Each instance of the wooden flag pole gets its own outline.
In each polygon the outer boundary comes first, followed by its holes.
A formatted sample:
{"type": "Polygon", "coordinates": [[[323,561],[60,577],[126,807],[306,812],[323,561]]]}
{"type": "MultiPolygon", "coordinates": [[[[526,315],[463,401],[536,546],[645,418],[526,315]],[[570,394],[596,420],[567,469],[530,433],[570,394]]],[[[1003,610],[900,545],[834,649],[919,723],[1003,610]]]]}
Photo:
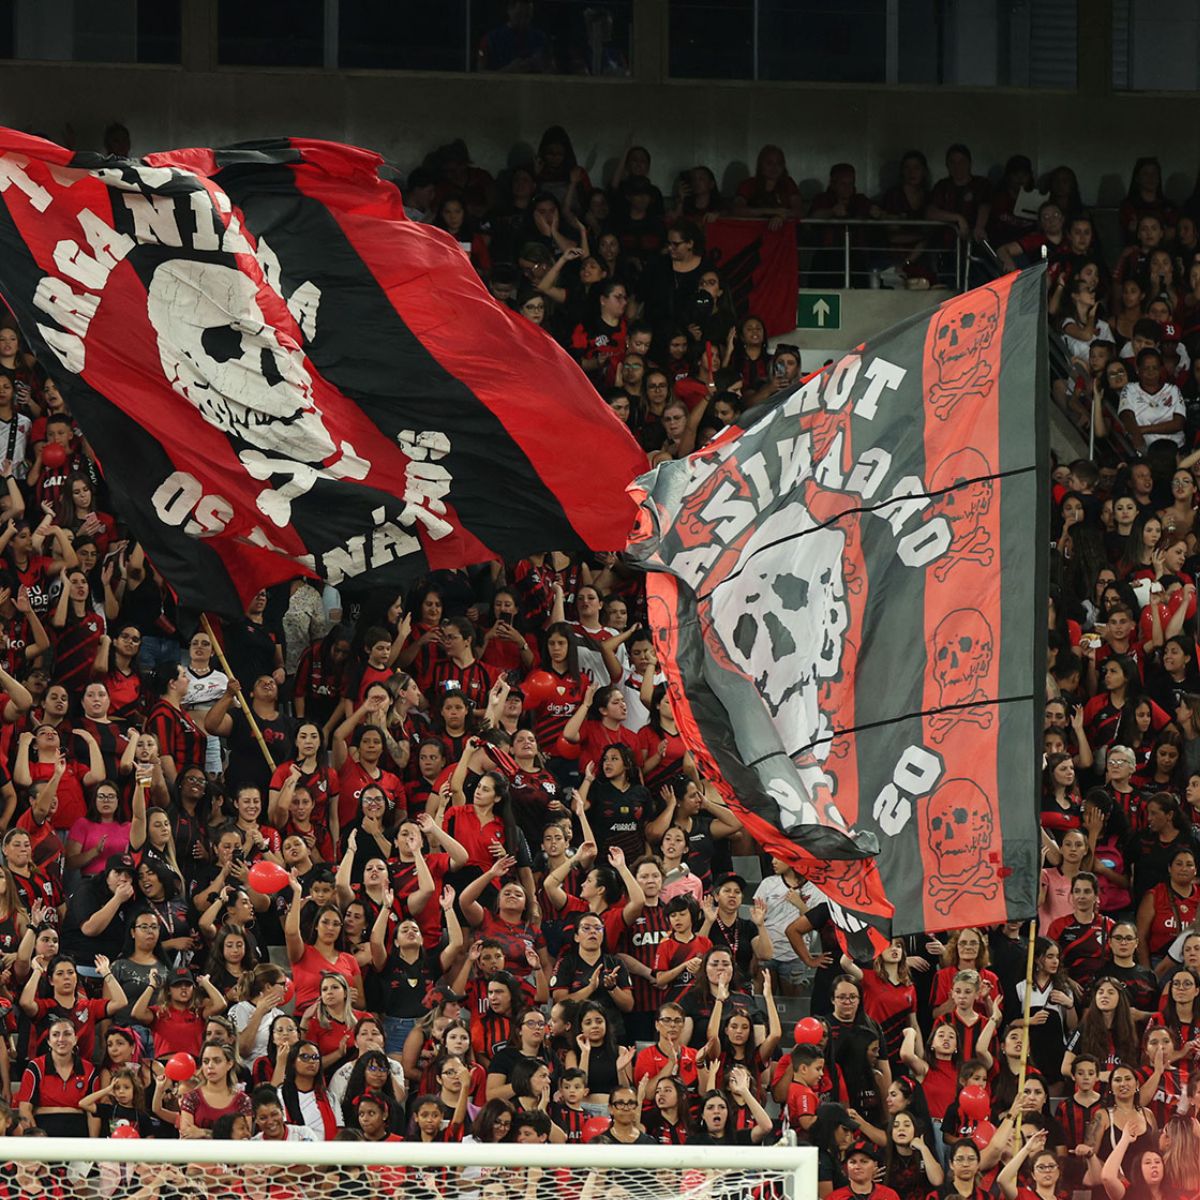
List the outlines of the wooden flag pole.
{"type": "Polygon", "coordinates": [[[1030,921],[1027,959],[1026,986],[1023,1003],[1024,1034],[1021,1053],[1017,1087],[1018,1107],[1015,1125],[1015,1144],[1019,1146],[1023,1115],[1020,1104],[1026,1077],[1027,1062],[1030,1039],[1029,1026],[1034,979],[1035,949],[1037,934],[1037,917],[1030,921]]]}
{"type": "MultiPolygon", "coordinates": [[[[253,713],[251,705],[240,692],[235,695],[252,733],[260,748],[273,774],[277,766],[271,754],[253,713]]],[[[230,667],[220,643],[213,632],[207,615],[201,613],[201,623],[204,630],[210,638],[222,669],[231,680],[236,678],[230,667]]]]}

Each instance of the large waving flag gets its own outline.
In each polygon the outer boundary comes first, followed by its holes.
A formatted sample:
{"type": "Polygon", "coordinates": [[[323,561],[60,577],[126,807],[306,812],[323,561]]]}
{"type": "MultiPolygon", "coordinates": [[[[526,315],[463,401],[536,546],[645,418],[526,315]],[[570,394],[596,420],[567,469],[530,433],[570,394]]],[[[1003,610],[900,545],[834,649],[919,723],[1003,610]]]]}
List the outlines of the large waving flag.
{"type": "Polygon", "coordinates": [[[624,488],[645,462],[636,445],[568,356],[535,327],[493,301],[452,239],[406,219],[397,190],[378,176],[379,157],[362,149],[298,139],[157,154],[140,161],[76,154],[37,138],[0,129],[0,291],[57,383],[95,452],[121,513],[181,598],[200,607],[236,611],[258,588],[306,572],[339,583],[398,583],[428,571],[557,547],[619,548],[635,515],[624,488]],[[587,446],[586,478],[569,449],[587,446]]]}
{"type": "Polygon", "coordinates": [[[1038,845],[1036,737],[1045,667],[1044,548],[1048,541],[1042,406],[1046,390],[1044,271],[1039,267],[958,297],[877,337],[686,460],[664,464],[635,484],[642,520],[628,551],[649,569],[649,618],[685,739],[757,839],[821,888],[842,930],[871,938],[1030,917],[1036,908],[1038,845]]]}

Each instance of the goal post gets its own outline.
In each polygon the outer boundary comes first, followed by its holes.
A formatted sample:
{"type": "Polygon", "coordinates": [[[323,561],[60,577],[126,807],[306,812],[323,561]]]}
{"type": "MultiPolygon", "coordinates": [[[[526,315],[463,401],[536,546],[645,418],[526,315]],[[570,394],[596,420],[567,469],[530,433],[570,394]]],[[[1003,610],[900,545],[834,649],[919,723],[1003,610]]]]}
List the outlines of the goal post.
{"type": "Polygon", "coordinates": [[[607,1144],[480,1144],[350,1141],[308,1142],[22,1137],[0,1139],[1,1183],[26,1193],[30,1179],[62,1186],[65,1194],[85,1200],[138,1196],[141,1200],[236,1196],[256,1200],[356,1200],[365,1196],[411,1200],[678,1200],[817,1200],[817,1150],[805,1146],[619,1146],[607,1144]]]}

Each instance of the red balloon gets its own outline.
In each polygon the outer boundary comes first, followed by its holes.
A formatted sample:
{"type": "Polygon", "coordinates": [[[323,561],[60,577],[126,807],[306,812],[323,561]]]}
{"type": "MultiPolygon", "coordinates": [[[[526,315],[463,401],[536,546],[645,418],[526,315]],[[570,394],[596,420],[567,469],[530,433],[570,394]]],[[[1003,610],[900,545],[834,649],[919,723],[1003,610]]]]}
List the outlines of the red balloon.
{"type": "Polygon", "coordinates": [[[265,895],[272,895],[280,891],[289,884],[290,878],[286,870],[274,862],[267,860],[262,860],[250,866],[247,877],[248,881],[253,889],[265,895]]]}
{"type": "Polygon", "coordinates": [[[821,1021],[814,1017],[806,1017],[799,1020],[794,1027],[794,1042],[798,1045],[809,1044],[818,1046],[826,1040],[826,1031],[821,1021]]]}
{"type": "Polygon", "coordinates": [[[552,693],[557,681],[551,673],[542,669],[532,671],[520,684],[524,696],[524,708],[530,708],[534,707],[546,699],[552,693]]]}
{"type": "Polygon", "coordinates": [[[981,1121],[989,1115],[990,1109],[990,1100],[986,1089],[978,1085],[969,1085],[961,1090],[958,1099],[959,1112],[975,1121],[981,1121]]]}
{"type": "Polygon", "coordinates": [[[972,1135],[972,1140],[978,1149],[983,1150],[989,1144],[996,1132],[996,1128],[989,1120],[983,1119],[978,1122],[972,1135]]]}
{"type": "Polygon", "coordinates": [[[197,1066],[195,1059],[189,1054],[185,1052],[178,1052],[170,1057],[166,1062],[164,1070],[167,1077],[176,1082],[182,1082],[193,1078],[196,1074],[197,1066]]]}
{"type": "Polygon", "coordinates": [[[45,443],[42,450],[42,462],[47,468],[56,469],[64,465],[67,460],[67,449],[58,443],[45,443]]]}
{"type": "Polygon", "coordinates": [[[293,1000],[295,996],[295,985],[293,979],[287,978],[284,985],[285,990],[281,1005],[285,1006],[293,1000]]]}
{"type": "Polygon", "coordinates": [[[582,1139],[585,1143],[590,1142],[608,1131],[612,1121],[607,1117],[590,1117],[583,1122],[582,1133],[582,1139]]]}
{"type": "Polygon", "coordinates": [[[111,1137],[115,1139],[140,1139],[141,1135],[137,1127],[129,1124],[126,1124],[116,1127],[112,1132],[111,1137]]]}

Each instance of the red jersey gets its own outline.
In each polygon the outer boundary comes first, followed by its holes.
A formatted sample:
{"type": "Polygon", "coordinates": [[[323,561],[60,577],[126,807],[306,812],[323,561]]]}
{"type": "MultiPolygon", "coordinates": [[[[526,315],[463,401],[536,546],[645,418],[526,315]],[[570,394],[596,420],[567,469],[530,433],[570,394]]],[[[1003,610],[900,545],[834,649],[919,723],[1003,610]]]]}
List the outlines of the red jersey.
{"type": "Polygon", "coordinates": [[[536,951],[546,950],[546,943],[540,928],[526,923],[510,923],[502,920],[486,909],[479,930],[480,937],[497,940],[504,947],[505,959],[505,969],[521,979],[529,974],[531,969],[525,958],[525,946],[530,943],[536,951]]]}
{"type": "Polygon", "coordinates": [[[530,707],[535,736],[539,747],[553,747],[558,741],[567,722],[585,700],[588,684],[588,676],[576,678],[566,675],[558,675],[551,667],[550,672],[558,680],[549,697],[530,707]]]}
{"type": "Polygon", "coordinates": [[[1183,930],[1193,924],[1200,909],[1200,888],[1195,884],[1191,884],[1191,895],[1182,898],[1168,882],[1156,884],[1149,894],[1153,899],[1153,914],[1147,938],[1150,955],[1161,954],[1183,930]]]}
{"type": "Polygon", "coordinates": [[[184,1051],[197,1059],[200,1055],[206,1019],[197,1011],[191,1008],[181,1009],[173,1005],[157,1005],[151,1007],[154,1056],[159,1060],[184,1051]]]}
{"type": "Polygon", "coordinates": [[[483,871],[489,870],[495,860],[488,847],[494,842],[499,842],[510,853],[515,853],[515,847],[508,846],[504,823],[499,817],[493,816],[485,823],[481,824],[473,804],[468,803],[447,808],[443,818],[443,829],[462,845],[468,855],[468,862],[483,871]]]}
{"type": "Polygon", "coordinates": [[[894,1059],[898,1056],[904,1030],[909,1024],[908,1018],[915,1012],[917,999],[915,986],[911,984],[893,984],[883,978],[873,969],[866,969],[862,975],[863,1005],[865,1013],[881,1027],[886,1045],[880,1049],[883,1056],[894,1059]]]}
{"type": "Polygon", "coordinates": [[[361,792],[369,785],[379,785],[395,805],[404,805],[404,786],[399,778],[391,772],[380,769],[377,777],[372,775],[359,763],[349,757],[342,766],[339,778],[337,806],[339,829],[344,831],[359,817],[361,792]]]}
{"type": "MultiPolygon", "coordinates": [[[[318,767],[313,773],[302,773],[298,785],[308,790],[313,799],[312,819],[314,824],[328,825],[331,801],[336,801],[340,793],[340,783],[338,773],[329,767],[318,767]]],[[[289,760],[282,763],[276,770],[270,780],[269,787],[271,791],[281,790],[288,777],[294,760],[289,760]]]]}
{"type": "MultiPolygon", "coordinates": [[[[55,831],[68,831],[75,821],[87,816],[87,805],[82,782],[89,770],[80,763],[69,758],[66,763],[66,769],[57,787],[57,806],[48,823],[55,831]]],[[[54,764],[34,761],[31,755],[29,763],[30,776],[35,784],[43,783],[53,775],[54,764]]]]}
{"type": "MultiPolygon", "coordinates": [[[[640,963],[653,970],[656,959],[658,945],[670,935],[670,926],[664,904],[658,903],[652,906],[647,904],[631,925],[623,928],[617,946],[617,952],[628,955],[640,963]]],[[[655,1012],[662,999],[662,991],[654,986],[652,981],[630,973],[634,1003],[634,1012],[655,1012]]]]}
{"type": "MultiPolygon", "coordinates": [[[[672,935],[658,944],[655,963],[655,972],[661,972],[670,970],[693,958],[702,958],[713,945],[708,939],[697,934],[688,943],[681,943],[672,935]]],[[[665,998],[678,1002],[693,986],[696,978],[689,969],[685,969],[667,985],[665,998]]]]}
{"type": "Polygon", "coordinates": [[[50,1017],[62,1015],[69,1018],[76,1029],[79,1050],[85,1061],[93,1059],[95,1027],[97,1022],[107,1017],[108,1001],[104,999],[91,1000],[81,993],[77,993],[75,1002],[69,1010],[63,1010],[53,997],[37,999],[37,1014],[34,1020],[35,1033],[34,1040],[38,1049],[45,1042],[50,1017]]]}
{"type": "Polygon", "coordinates": [[[639,743],[638,734],[622,726],[611,730],[601,721],[585,720],[580,733],[580,740],[578,744],[579,770],[583,771],[589,763],[596,765],[598,778],[600,760],[606,748],[611,745],[625,745],[633,754],[636,763],[639,743]]]}
{"type": "Polygon", "coordinates": [[[127,673],[115,668],[102,677],[110,698],[109,719],[127,721],[140,722],[142,713],[142,683],[140,674],[135,670],[127,673]]]}
{"type": "Polygon", "coordinates": [[[31,1058],[22,1076],[16,1094],[13,1098],[14,1105],[24,1102],[28,1103],[34,1108],[79,1108],[81,1099],[96,1089],[96,1069],[83,1055],[80,1072],[74,1072],[64,1080],[59,1074],[50,1055],[31,1058]]]}
{"type": "Polygon", "coordinates": [[[636,735],[636,756],[638,765],[643,771],[645,785],[652,795],[657,795],[662,786],[682,772],[687,746],[679,735],[656,731],[649,725],[645,725],[636,735]],[[649,775],[645,771],[646,760],[657,755],[660,744],[665,740],[667,744],[666,755],[657,767],[649,775]]]}
{"type": "Polygon", "coordinates": [[[164,699],[160,699],[151,710],[146,722],[145,731],[156,736],[161,756],[173,759],[179,774],[189,767],[203,768],[207,737],[188,712],[174,706],[164,699]]]}
{"type": "Polygon", "coordinates": [[[106,630],[105,617],[89,607],[82,617],[68,616],[66,625],[58,631],[54,641],[54,664],[53,681],[62,685],[75,698],[80,697],[92,677],[92,671],[100,641],[106,630]]]}
{"type": "Polygon", "coordinates": [[[426,690],[435,704],[440,696],[449,690],[460,690],[476,711],[481,712],[486,708],[490,691],[499,674],[498,670],[482,662],[476,660],[466,666],[459,666],[448,658],[433,664],[426,690]]]}

